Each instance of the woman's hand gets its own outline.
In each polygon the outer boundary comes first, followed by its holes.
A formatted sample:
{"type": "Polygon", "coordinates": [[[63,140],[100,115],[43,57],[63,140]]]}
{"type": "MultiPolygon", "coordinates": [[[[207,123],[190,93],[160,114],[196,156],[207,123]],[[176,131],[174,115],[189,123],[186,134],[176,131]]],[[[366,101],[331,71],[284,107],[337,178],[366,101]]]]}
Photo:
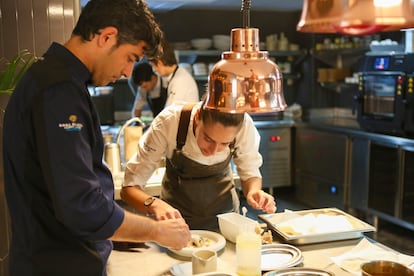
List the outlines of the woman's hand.
{"type": "Polygon", "coordinates": [[[182,218],[181,213],[176,209],[164,201],[158,198],[151,204],[149,208],[149,212],[155,216],[156,220],[162,220],[175,219],[182,218]]]}
{"type": "Polygon", "coordinates": [[[255,190],[247,193],[246,198],[248,204],[253,208],[258,210],[262,210],[267,213],[275,213],[277,209],[275,200],[273,196],[267,193],[262,190],[255,190]]]}

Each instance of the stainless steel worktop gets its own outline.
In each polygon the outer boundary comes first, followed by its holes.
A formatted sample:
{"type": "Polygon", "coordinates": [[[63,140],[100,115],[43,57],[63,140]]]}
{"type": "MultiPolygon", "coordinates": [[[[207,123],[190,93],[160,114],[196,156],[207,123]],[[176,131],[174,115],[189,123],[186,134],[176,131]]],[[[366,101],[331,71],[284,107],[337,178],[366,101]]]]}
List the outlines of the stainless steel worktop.
{"type": "MultiPolygon", "coordinates": [[[[185,259],[172,253],[167,249],[159,246],[152,242],[147,243],[136,244],[123,250],[113,250],[108,261],[107,270],[108,276],[126,276],[135,275],[162,276],[173,275],[170,270],[173,265],[179,264],[184,265],[191,260],[185,259]]],[[[304,258],[301,266],[308,268],[322,269],[339,276],[349,276],[354,275],[332,262],[331,257],[340,255],[356,247],[362,239],[350,239],[352,240],[337,241],[297,246],[304,258]]],[[[236,259],[236,247],[234,243],[226,241],[226,245],[218,254],[221,270],[229,273],[235,273],[237,260],[236,259]]],[[[379,243],[372,242],[388,251],[396,252],[379,243]]],[[[275,243],[282,243],[276,237],[275,243]]],[[[190,275],[183,272],[182,276],[190,275]]]]}
{"type": "Polygon", "coordinates": [[[320,118],[316,119],[312,119],[304,122],[295,122],[294,127],[309,127],[321,130],[348,135],[354,137],[365,138],[369,140],[374,140],[378,142],[381,142],[394,145],[399,146],[409,147],[414,149],[414,139],[407,137],[403,137],[387,134],[378,133],[372,132],[367,131],[361,128],[356,120],[352,118],[320,118]]]}

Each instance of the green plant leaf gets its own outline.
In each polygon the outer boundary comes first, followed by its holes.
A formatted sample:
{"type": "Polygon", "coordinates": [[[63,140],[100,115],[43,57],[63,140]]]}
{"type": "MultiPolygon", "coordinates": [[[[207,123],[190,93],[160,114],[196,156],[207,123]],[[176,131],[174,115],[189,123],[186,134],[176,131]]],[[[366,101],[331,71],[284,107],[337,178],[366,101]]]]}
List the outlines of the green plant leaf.
{"type": "Polygon", "coordinates": [[[21,51],[9,62],[4,58],[0,59],[0,65],[5,65],[5,69],[0,73],[0,93],[11,94],[15,87],[29,67],[35,62],[39,59],[32,53],[26,49],[21,51]]]}

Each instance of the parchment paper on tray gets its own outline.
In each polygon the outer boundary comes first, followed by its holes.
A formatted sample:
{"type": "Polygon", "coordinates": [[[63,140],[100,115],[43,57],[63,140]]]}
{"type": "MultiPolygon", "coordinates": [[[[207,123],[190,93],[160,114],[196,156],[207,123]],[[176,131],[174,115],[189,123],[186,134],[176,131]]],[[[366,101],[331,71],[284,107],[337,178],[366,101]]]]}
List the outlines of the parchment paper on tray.
{"type": "Polygon", "coordinates": [[[366,239],[362,239],[357,245],[350,250],[338,256],[330,257],[332,261],[343,269],[347,271],[356,275],[361,275],[360,267],[362,263],[375,260],[386,260],[391,261],[398,262],[407,266],[414,263],[414,256],[405,255],[382,247],[374,243],[372,243],[366,239]]]}
{"type": "Polygon", "coordinates": [[[336,208],[325,208],[321,209],[316,209],[300,211],[286,211],[282,213],[268,214],[259,215],[260,219],[267,223],[267,225],[289,243],[298,244],[304,244],[340,240],[357,238],[361,237],[363,232],[375,231],[374,227],[336,208]]]}

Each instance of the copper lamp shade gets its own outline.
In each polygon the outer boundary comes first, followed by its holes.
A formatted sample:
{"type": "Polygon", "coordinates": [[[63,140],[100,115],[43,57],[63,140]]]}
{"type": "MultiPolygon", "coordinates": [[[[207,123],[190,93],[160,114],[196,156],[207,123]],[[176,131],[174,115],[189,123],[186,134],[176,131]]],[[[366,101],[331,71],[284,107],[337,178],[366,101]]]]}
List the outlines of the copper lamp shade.
{"type": "Polygon", "coordinates": [[[410,0],[304,0],[303,8],[301,18],[297,26],[297,30],[302,32],[319,33],[340,33],[348,35],[365,35],[379,32],[390,31],[395,31],[414,27],[414,3],[410,0]]]}
{"type": "Polygon", "coordinates": [[[228,113],[240,113],[244,112],[255,113],[268,113],[282,111],[287,107],[283,94],[282,74],[279,68],[272,60],[268,59],[268,51],[259,51],[259,29],[247,27],[249,19],[247,14],[243,12],[243,20],[246,27],[232,29],[230,51],[223,52],[221,56],[222,59],[214,65],[210,72],[208,80],[208,92],[204,108],[209,109],[213,109],[228,113]]]}

